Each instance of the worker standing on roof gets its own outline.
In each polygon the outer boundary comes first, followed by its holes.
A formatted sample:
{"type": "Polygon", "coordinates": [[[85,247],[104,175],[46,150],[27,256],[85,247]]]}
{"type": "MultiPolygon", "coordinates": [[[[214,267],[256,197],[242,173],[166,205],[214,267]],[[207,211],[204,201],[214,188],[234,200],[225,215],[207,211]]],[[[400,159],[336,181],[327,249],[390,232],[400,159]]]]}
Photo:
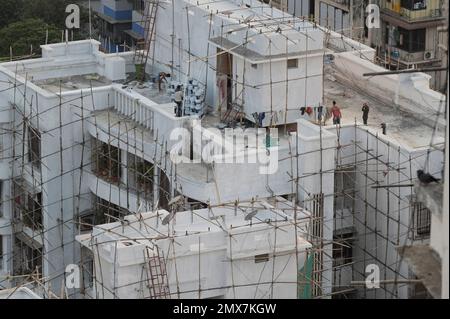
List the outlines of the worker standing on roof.
{"type": "Polygon", "coordinates": [[[158,90],[160,91],[162,90],[162,86],[163,82],[169,83],[168,82],[167,77],[170,77],[170,75],[169,75],[164,72],[160,72],[158,76],[158,90]]]}
{"type": "Polygon", "coordinates": [[[180,85],[178,85],[175,92],[174,96],[174,100],[176,104],[176,109],[175,114],[176,112],[176,117],[182,117],[182,108],[183,96],[183,92],[180,85]]]}
{"type": "Polygon", "coordinates": [[[364,125],[367,125],[369,111],[369,107],[367,103],[364,103],[362,108],[363,116],[362,115],[364,125]]]}
{"type": "Polygon", "coordinates": [[[333,101],[333,106],[331,110],[333,118],[333,123],[334,125],[339,124],[341,124],[341,119],[342,115],[339,107],[337,106],[336,101],[333,101]]]}

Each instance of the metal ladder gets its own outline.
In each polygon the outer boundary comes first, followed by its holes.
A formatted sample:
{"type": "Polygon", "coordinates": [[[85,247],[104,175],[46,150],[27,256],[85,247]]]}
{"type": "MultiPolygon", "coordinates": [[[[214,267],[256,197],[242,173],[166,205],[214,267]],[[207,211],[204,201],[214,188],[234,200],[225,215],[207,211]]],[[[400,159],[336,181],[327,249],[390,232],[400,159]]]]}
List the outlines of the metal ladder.
{"type": "Polygon", "coordinates": [[[148,273],[148,278],[150,294],[150,299],[170,299],[170,293],[167,273],[165,260],[162,254],[157,246],[155,245],[153,250],[149,247],[147,247],[146,252],[146,262],[148,273]]]}
{"type": "Polygon", "coordinates": [[[145,80],[145,66],[147,63],[151,48],[151,45],[154,40],[155,27],[156,23],[156,18],[159,5],[159,0],[146,0],[144,4],[142,20],[144,23],[144,31],[143,40],[137,41],[135,50],[134,63],[142,68],[141,72],[139,76],[138,80],[142,81],[145,80]]]}

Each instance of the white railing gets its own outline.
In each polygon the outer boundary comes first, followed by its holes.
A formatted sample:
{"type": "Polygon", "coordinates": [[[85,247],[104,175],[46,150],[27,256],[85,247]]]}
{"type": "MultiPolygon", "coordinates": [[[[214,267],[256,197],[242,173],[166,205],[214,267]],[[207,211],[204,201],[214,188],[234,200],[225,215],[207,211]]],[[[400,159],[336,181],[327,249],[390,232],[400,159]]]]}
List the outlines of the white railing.
{"type": "Polygon", "coordinates": [[[154,111],[147,105],[141,102],[138,97],[133,96],[124,90],[120,90],[116,87],[114,90],[114,101],[115,99],[114,107],[117,112],[130,118],[134,121],[153,132],[155,128],[154,121],[154,111]]]}
{"type": "Polygon", "coordinates": [[[176,128],[192,127],[192,121],[197,118],[193,116],[176,117],[175,112],[175,103],[158,104],[138,93],[133,91],[129,91],[122,89],[120,85],[113,85],[113,107],[118,113],[131,119],[149,131],[159,143],[167,143],[167,147],[170,147],[178,141],[170,139],[171,134],[176,128]]]}

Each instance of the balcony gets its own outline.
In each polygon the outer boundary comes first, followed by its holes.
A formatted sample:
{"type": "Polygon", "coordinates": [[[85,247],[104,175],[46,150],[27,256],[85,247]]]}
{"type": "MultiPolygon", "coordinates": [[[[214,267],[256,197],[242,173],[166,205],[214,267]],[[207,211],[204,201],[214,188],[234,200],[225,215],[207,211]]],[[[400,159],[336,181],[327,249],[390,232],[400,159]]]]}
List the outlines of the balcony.
{"type": "Polygon", "coordinates": [[[350,0],[329,0],[329,2],[333,3],[338,5],[339,8],[349,10],[350,4],[350,0]]]}
{"type": "Polygon", "coordinates": [[[380,4],[381,10],[381,18],[393,25],[399,26],[407,30],[432,27],[444,23],[444,17],[441,5],[440,5],[438,0],[421,1],[415,0],[381,0],[380,4]]]}

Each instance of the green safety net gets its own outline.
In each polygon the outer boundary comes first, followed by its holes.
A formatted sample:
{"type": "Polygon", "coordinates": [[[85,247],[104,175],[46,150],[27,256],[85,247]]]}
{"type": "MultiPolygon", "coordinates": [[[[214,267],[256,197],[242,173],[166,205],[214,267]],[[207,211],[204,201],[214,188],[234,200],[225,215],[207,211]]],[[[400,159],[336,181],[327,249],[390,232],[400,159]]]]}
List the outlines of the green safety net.
{"type": "Polygon", "coordinates": [[[298,275],[298,283],[299,281],[298,290],[298,299],[311,299],[312,295],[312,285],[311,287],[313,269],[314,261],[314,254],[310,252],[307,255],[304,266],[299,270],[298,275]]]}

